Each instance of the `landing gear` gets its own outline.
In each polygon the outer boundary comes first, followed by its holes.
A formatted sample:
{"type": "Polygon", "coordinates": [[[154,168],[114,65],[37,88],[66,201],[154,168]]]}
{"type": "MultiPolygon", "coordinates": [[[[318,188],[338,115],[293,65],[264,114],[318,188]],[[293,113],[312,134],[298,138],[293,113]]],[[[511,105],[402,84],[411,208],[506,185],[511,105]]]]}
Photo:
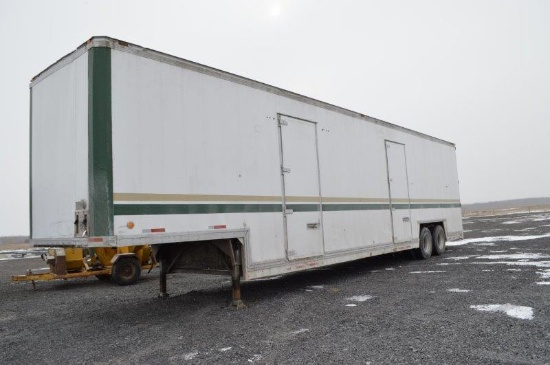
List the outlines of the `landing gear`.
{"type": "Polygon", "coordinates": [[[241,299],[240,281],[241,271],[241,258],[240,247],[233,247],[234,257],[232,264],[231,272],[232,278],[232,303],[229,309],[239,310],[247,307],[241,299]]]}
{"type": "Polygon", "coordinates": [[[166,257],[161,257],[159,261],[160,265],[160,278],[159,283],[160,289],[158,297],[162,299],[166,299],[170,296],[167,292],[167,275],[169,267],[168,266],[168,261],[166,257]]]}
{"type": "Polygon", "coordinates": [[[192,242],[186,242],[171,244],[162,244],[154,246],[156,254],[157,260],[160,264],[160,274],[159,283],[160,289],[158,298],[166,298],[170,295],[167,292],[167,274],[175,272],[197,272],[204,273],[209,272],[217,274],[227,272],[231,275],[232,291],[231,309],[242,309],[246,307],[241,298],[241,289],[240,280],[242,272],[242,250],[240,242],[236,240],[227,239],[219,240],[192,242]]]}

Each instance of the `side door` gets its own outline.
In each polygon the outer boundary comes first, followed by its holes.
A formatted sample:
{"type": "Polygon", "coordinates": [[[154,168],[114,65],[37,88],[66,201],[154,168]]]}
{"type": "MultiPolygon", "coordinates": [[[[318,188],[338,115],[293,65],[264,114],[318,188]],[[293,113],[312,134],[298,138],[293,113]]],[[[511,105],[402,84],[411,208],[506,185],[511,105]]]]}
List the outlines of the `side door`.
{"type": "Polygon", "coordinates": [[[317,142],[317,125],[313,122],[287,116],[279,115],[281,167],[283,190],[283,208],[287,257],[289,260],[303,258],[319,256],[324,254],[321,197],[317,142]]]}
{"type": "Polygon", "coordinates": [[[391,219],[394,244],[412,241],[412,226],[410,210],[410,202],[406,155],[405,145],[398,143],[385,140],[385,144],[389,192],[391,219]]]}

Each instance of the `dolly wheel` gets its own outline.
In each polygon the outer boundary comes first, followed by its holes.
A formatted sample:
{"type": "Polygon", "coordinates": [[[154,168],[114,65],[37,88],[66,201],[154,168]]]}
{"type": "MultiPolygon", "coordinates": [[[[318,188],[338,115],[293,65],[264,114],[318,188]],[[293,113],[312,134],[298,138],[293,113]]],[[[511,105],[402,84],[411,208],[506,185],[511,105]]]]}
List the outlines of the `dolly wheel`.
{"type": "Polygon", "coordinates": [[[112,279],[118,284],[123,286],[128,285],[134,284],[139,278],[141,273],[141,268],[136,258],[134,257],[120,257],[117,261],[113,266],[112,273],[112,279]]]}

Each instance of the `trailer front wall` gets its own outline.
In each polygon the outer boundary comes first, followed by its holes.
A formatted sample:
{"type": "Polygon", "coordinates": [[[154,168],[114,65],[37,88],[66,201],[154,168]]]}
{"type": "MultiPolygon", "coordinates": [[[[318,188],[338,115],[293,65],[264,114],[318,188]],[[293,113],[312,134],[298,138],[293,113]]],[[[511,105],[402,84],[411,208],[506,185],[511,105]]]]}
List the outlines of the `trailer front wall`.
{"type": "MultiPolygon", "coordinates": [[[[411,225],[411,239],[408,248],[417,244],[419,222],[439,220],[445,222],[447,232],[460,236],[462,231],[454,146],[380,123],[370,122],[265,90],[259,87],[214,76],[118,50],[112,50],[113,176],[115,235],[129,235],[147,233],[160,228],[168,232],[201,231],[223,226],[230,228],[250,227],[247,263],[249,271],[286,262],[285,224],[283,218],[283,196],[281,170],[281,136],[277,117],[285,115],[313,122],[316,132],[322,202],[321,242],[325,257],[360,257],[361,251],[393,248],[385,140],[405,145],[409,195],[396,197],[401,203],[398,209],[408,209],[411,225]]],[[[286,204],[296,214],[312,210],[316,197],[286,195],[286,204]]]]}
{"type": "Polygon", "coordinates": [[[74,220],[75,202],[88,198],[88,56],[84,54],[32,86],[31,91],[31,233],[32,239],[43,238],[65,238],[74,236],[74,220]]]}

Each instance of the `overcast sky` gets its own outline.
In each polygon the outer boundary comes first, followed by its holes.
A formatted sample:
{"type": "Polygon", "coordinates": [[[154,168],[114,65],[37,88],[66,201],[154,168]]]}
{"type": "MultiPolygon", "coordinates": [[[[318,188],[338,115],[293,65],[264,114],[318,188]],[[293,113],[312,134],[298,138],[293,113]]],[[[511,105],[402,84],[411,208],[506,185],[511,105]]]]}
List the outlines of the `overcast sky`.
{"type": "Polygon", "coordinates": [[[28,198],[29,82],[32,77],[94,35],[106,35],[211,66],[283,88],[456,143],[462,203],[468,203],[550,195],[550,1],[519,0],[471,1],[386,1],[255,0],[237,1],[11,1],[1,0],[0,5],[0,138],[0,235],[28,234],[28,198]]]}

